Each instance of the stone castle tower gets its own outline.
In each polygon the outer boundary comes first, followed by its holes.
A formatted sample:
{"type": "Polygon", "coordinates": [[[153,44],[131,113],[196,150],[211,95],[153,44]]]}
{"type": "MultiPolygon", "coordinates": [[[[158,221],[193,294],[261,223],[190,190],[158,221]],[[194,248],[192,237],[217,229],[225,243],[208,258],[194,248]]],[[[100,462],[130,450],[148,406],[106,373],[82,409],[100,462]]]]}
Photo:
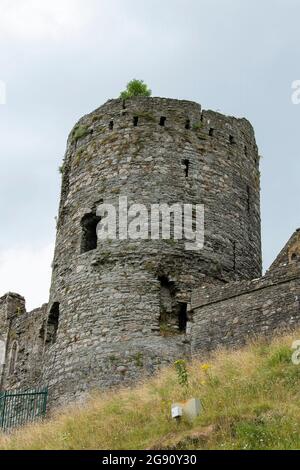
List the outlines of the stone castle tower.
{"type": "Polygon", "coordinates": [[[79,121],[70,134],[63,166],[62,187],[48,316],[41,383],[52,386],[55,396],[60,397],[66,394],[80,395],[90,388],[127,383],[169,362],[189,354],[193,321],[193,315],[188,307],[191,291],[198,286],[221,286],[231,281],[248,280],[261,276],[260,191],[259,158],[253,128],[247,120],[224,116],[213,111],[202,111],[201,106],[193,102],[168,99],[139,97],[127,101],[111,100],[79,121]],[[132,204],[203,204],[205,208],[205,246],[201,251],[186,251],[184,240],[97,240],[96,229],[99,219],[95,211],[100,202],[111,203],[117,208],[120,195],[128,198],[128,207],[132,204]]]}
{"type": "Polygon", "coordinates": [[[25,298],[12,292],[0,297],[0,390],[22,390],[48,387],[51,405],[83,397],[90,389],[128,384],[179,358],[203,355],[221,346],[233,348],[244,344],[253,335],[271,335],[300,325],[300,228],[295,231],[265,275],[261,277],[259,160],[253,129],[247,120],[229,117],[210,111],[202,111],[200,105],[192,102],[155,98],[135,98],[127,101],[113,100],[81,119],[71,132],[62,169],[63,176],[51,289],[49,303],[30,312],[26,311],[25,298]],[[118,208],[120,197],[127,198],[127,205],[142,204],[148,209],[153,204],[205,205],[204,248],[198,251],[188,251],[185,238],[180,240],[157,238],[102,240],[96,235],[100,218],[96,208],[103,202],[118,208]]]}
{"type": "MultiPolygon", "coordinates": [[[[48,387],[51,405],[83,397],[91,389],[128,384],[180,358],[206,354],[220,346],[233,348],[244,344],[253,335],[272,335],[279,331],[300,326],[300,228],[295,231],[265,275],[261,278],[260,202],[259,159],[253,129],[247,120],[224,116],[213,111],[202,111],[199,104],[169,99],[139,97],[125,101],[113,99],[79,121],[70,134],[62,170],[63,178],[49,303],[30,312],[26,312],[25,299],[18,294],[10,293],[0,297],[0,390],[22,390],[48,387]],[[133,239],[120,236],[116,239],[102,240],[97,235],[97,228],[103,221],[96,210],[101,203],[109,203],[117,209],[121,197],[129,208],[134,204],[142,204],[149,210],[153,204],[170,206],[177,204],[203,205],[205,209],[204,248],[198,251],[187,250],[185,239],[147,238],[151,220],[144,238],[133,239]]],[[[128,224],[132,215],[128,210],[128,224]]]]}

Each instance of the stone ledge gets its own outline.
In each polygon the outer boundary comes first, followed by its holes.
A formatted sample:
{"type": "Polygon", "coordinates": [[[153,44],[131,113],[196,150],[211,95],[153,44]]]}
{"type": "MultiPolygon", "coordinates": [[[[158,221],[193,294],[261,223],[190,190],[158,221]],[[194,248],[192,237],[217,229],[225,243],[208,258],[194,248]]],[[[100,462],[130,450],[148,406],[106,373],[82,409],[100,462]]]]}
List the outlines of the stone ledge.
{"type": "Polygon", "coordinates": [[[245,294],[264,289],[275,285],[287,283],[295,279],[300,279],[300,265],[298,263],[281,267],[260,278],[249,281],[231,282],[221,287],[217,287],[205,286],[194,291],[191,297],[191,306],[192,310],[207,305],[216,303],[245,294]]]}

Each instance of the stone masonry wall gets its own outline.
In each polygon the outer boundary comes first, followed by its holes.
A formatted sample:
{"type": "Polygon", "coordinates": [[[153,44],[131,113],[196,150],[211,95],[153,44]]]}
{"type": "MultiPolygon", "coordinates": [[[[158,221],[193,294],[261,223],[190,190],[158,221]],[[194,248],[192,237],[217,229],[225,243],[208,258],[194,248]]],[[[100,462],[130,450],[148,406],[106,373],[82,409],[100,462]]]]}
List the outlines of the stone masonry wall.
{"type": "Polygon", "coordinates": [[[289,264],[300,261],[300,229],[297,229],[294,233],[280,252],[272,264],[269,270],[270,271],[283,266],[287,266],[289,264]]]}
{"type": "Polygon", "coordinates": [[[265,277],[249,281],[230,283],[220,289],[208,288],[201,288],[194,291],[192,295],[191,304],[193,311],[192,339],[191,344],[192,354],[211,351],[220,347],[238,347],[245,344],[248,339],[254,336],[271,335],[281,330],[292,328],[300,324],[300,263],[292,263],[270,271],[265,277]]]}
{"type": "Polygon", "coordinates": [[[45,334],[45,323],[47,311],[47,304],[31,312],[26,312],[24,298],[16,294],[9,293],[0,299],[0,339],[5,342],[6,353],[5,354],[5,363],[2,369],[1,380],[1,389],[22,389],[35,388],[40,380],[43,357],[45,334]]]}
{"type": "Polygon", "coordinates": [[[253,129],[248,120],[229,117],[210,111],[202,111],[198,103],[158,98],[135,98],[127,101],[111,100],[79,121],[69,136],[62,172],[62,187],[49,307],[50,330],[55,332],[45,351],[42,382],[50,386],[52,399],[80,396],[90,388],[129,383],[161,366],[190,353],[191,326],[192,318],[185,311],[192,290],[199,285],[221,285],[234,279],[250,279],[261,275],[259,160],[253,129]],[[87,251],[86,234],[95,220],[95,209],[100,202],[111,203],[118,207],[119,196],[127,196],[129,206],[133,203],[144,203],[148,208],[152,204],[165,203],[170,205],[174,203],[205,204],[205,248],[198,252],[185,250],[184,240],[128,240],[98,241],[98,245],[87,251]]]}

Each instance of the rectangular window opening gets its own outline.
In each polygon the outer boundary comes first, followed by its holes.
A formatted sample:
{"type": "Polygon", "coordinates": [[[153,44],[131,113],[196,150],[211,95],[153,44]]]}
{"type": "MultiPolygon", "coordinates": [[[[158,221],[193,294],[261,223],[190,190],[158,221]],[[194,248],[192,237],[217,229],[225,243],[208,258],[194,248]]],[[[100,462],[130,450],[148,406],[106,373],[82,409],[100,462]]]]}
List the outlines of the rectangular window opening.
{"type": "Polygon", "coordinates": [[[165,126],[166,118],[167,117],[162,116],[160,119],[159,125],[163,127],[165,126]]]}
{"type": "Polygon", "coordinates": [[[185,303],[181,303],[180,302],[179,307],[178,324],[180,333],[181,332],[186,332],[187,320],[187,304],[185,303]]]}
{"type": "Polygon", "coordinates": [[[49,344],[54,344],[56,341],[57,333],[59,324],[60,306],[59,302],[54,302],[52,306],[48,317],[47,326],[47,332],[46,343],[49,344]]]}
{"type": "Polygon", "coordinates": [[[81,245],[81,254],[93,250],[97,248],[97,226],[101,219],[94,213],[89,213],[84,216],[81,221],[82,232],[81,245]]]}

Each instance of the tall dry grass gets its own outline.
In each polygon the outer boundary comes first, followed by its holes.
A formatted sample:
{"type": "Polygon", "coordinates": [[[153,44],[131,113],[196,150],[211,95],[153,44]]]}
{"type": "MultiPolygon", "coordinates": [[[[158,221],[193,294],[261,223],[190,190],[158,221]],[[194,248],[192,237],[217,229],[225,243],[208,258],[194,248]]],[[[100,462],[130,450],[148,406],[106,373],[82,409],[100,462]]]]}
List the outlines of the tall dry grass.
{"type": "Polygon", "coordinates": [[[151,448],[220,449],[300,449],[300,367],[293,364],[291,360],[292,351],[291,346],[293,341],[300,338],[300,330],[274,339],[270,344],[262,340],[254,341],[239,351],[219,351],[212,355],[206,365],[199,358],[188,365],[188,387],[180,386],[175,368],[171,367],[163,371],[159,375],[132,389],[94,393],[84,406],[65,409],[47,421],[23,428],[10,435],[0,435],[0,449],[147,449],[151,448]],[[183,420],[178,423],[173,421],[170,416],[170,408],[173,401],[183,400],[192,397],[199,397],[203,404],[203,412],[193,423],[183,420]]]}

